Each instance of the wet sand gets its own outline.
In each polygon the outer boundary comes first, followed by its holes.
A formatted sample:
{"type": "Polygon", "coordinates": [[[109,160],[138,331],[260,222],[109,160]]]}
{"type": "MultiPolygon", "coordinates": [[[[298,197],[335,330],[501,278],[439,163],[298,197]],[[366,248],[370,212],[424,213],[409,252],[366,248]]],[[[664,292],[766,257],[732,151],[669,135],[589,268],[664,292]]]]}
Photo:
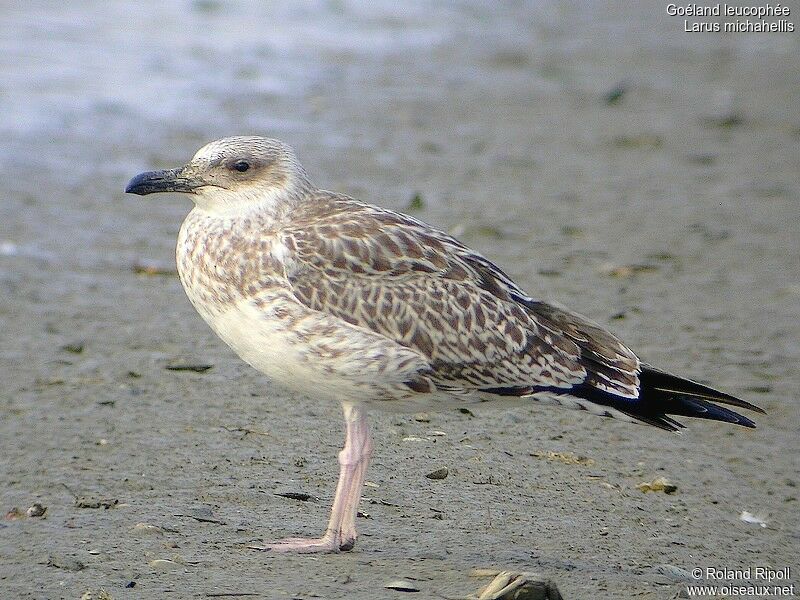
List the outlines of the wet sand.
{"type": "Polygon", "coordinates": [[[798,34],[687,34],[661,3],[576,10],[548,3],[489,9],[474,1],[447,10],[425,2],[399,15],[393,2],[359,10],[346,3],[319,3],[304,9],[211,1],[183,5],[82,3],[56,9],[44,3],[2,10],[0,85],[0,167],[0,362],[0,511],[46,505],[45,516],[0,520],[0,595],[4,598],[74,598],[103,589],[115,598],[202,598],[245,593],[264,598],[399,598],[406,594],[382,587],[393,579],[409,579],[425,598],[462,598],[484,583],[467,576],[474,567],[496,567],[539,572],[557,582],[565,598],[670,598],[687,587],[678,570],[664,576],[657,565],[693,568],[793,567],[797,584],[800,360],[800,116],[798,34]],[[427,423],[405,413],[372,413],[377,444],[355,551],[335,556],[274,556],[246,548],[276,537],[319,534],[326,523],[342,435],[338,408],[277,390],[218,341],[189,304],[174,273],[174,241],[190,200],[179,197],[127,197],[121,192],[129,177],[145,169],[183,164],[205,140],[248,133],[276,136],[292,144],[317,184],[402,211],[420,194],[414,215],[453,233],[500,265],[533,295],[556,300],[610,327],[650,363],[749,399],[767,410],[754,431],[695,420],[683,436],[553,408],[484,406],[429,414],[427,423]],[[636,485],[663,476],[678,486],[676,493],[642,493],[636,485]],[[739,520],[742,510],[763,517],[767,527],[739,520]],[[433,481],[424,475],[446,465],[449,477],[433,481]],[[166,368],[210,364],[203,373],[166,368]],[[306,502],[275,495],[288,492],[310,494],[306,502]]]}

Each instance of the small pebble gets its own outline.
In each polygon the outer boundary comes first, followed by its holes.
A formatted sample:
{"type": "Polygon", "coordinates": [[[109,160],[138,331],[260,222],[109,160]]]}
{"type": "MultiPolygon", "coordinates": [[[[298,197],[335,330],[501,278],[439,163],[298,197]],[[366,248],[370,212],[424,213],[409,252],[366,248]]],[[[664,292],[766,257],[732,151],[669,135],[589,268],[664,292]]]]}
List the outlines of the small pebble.
{"type": "Polygon", "coordinates": [[[449,471],[447,467],[442,467],[431,472],[425,475],[428,479],[437,480],[445,479],[449,475],[449,471]]]}
{"type": "Polygon", "coordinates": [[[80,600],[113,600],[113,596],[103,589],[100,589],[97,593],[90,590],[85,592],[80,598],[80,600]]]}
{"type": "Polygon", "coordinates": [[[35,518],[44,516],[48,508],[44,506],[39,502],[35,503],[27,509],[26,514],[29,517],[35,518]]]}
{"type": "Polygon", "coordinates": [[[148,563],[150,567],[157,571],[164,572],[174,570],[180,568],[181,566],[180,564],[174,561],[167,559],[155,559],[148,563]]]}
{"type": "Polygon", "coordinates": [[[513,571],[500,571],[493,569],[477,569],[469,574],[473,577],[495,577],[491,583],[478,592],[477,600],[563,600],[563,596],[554,582],[537,574],[513,571]]]}
{"type": "Polygon", "coordinates": [[[677,491],[677,486],[673,484],[663,477],[659,477],[649,482],[645,482],[641,483],[636,486],[641,492],[645,493],[653,491],[654,492],[662,491],[666,494],[671,494],[677,491]]]}
{"type": "Polygon", "coordinates": [[[302,501],[317,501],[318,498],[310,494],[302,492],[286,492],[282,493],[275,493],[276,496],[302,501]]]}
{"type": "Polygon", "coordinates": [[[118,505],[119,504],[119,500],[115,498],[102,498],[94,496],[80,496],[75,498],[75,506],[79,508],[89,508],[94,509],[101,508],[108,509],[118,505]]]}
{"type": "Polygon", "coordinates": [[[21,511],[18,507],[12,507],[5,515],[5,520],[15,520],[25,518],[26,514],[21,511]]]}
{"type": "Polygon", "coordinates": [[[405,592],[409,592],[413,593],[421,591],[413,583],[407,580],[395,580],[390,582],[384,586],[387,589],[391,589],[396,591],[405,592]]]}

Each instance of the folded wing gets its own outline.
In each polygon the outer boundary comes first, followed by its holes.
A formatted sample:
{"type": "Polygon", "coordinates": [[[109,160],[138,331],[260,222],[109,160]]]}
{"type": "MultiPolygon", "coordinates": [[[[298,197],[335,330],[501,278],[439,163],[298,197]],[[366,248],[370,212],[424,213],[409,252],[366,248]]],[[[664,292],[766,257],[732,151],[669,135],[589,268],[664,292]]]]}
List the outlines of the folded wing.
{"type": "Polygon", "coordinates": [[[638,358],[612,334],[578,315],[528,296],[497,266],[448,235],[410,217],[321,191],[305,217],[298,214],[283,232],[283,243],[294,256],[287,273],[295,298],[304,305],[380,334],[425,356],[430,366],[422,375],[439,389],[454,393],[476,392],[495,395],[542,398],[612,416],[623,415],[674,431],[681,425],[664,414],[685,414],[752,425],[748,419],[732,420],[735,413],[714,411],[705,406],[709,399],[725,402],[725,395],[699,397],[684,386],[676,393],[661,393],[653,384],[655,370],[644,369],[638,358]],[[650,403],[643,391],[648,391],[654,402],[650,403]],[[670,404],[669,397],[684,398],[670,404]]]}

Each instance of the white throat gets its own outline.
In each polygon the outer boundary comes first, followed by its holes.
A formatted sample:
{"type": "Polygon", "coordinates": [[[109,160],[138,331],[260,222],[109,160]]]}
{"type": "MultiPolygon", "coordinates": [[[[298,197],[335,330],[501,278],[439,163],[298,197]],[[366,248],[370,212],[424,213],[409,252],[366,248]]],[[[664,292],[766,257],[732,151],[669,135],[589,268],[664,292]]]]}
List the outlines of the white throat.
{"type": "Polygon", "coordinates": [[[192,197],[197,209],[212,216],[227,218],[251,215],[256,213],[276,220],[287,213],[297,202],[297,195],[288,189],[282,188],[245,188],[234,191],[212,186],[205,186],[197,189],[192,197]]]}

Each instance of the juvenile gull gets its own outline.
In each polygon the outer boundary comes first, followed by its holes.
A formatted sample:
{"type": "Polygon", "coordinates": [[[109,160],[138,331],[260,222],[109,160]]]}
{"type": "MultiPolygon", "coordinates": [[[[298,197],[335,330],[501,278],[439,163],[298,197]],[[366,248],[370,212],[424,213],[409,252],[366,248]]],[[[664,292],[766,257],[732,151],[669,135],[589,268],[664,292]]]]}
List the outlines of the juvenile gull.
{"type": "Polygon", "coordinates": [[[286,388],[323,400],[340,402],[344,411],[345,445],[339,456],[340,474],[326,533],[319,539],[288,539],[265,546],[275,551],[330,552],[352,549],[356,539],[355,517],[373,444],[364,405],[421,402],[432,408],[455,400],[517,397],[521,401],[554,404],[633,422],[639,421],[673,432],[684,426],[668,415],[696,417],[754,427],[752,420],[715,403],[764,412],[746,401],[650,367],[610,333],[581,316],[529,296],[498,267],[451,236],[411,217],[314,187],[290,147],[277,140],[255,137],[230,137],[204,145],[184,168],[142,173],[131,180],[125,191],[141,195],[159,192],[190,193],[195,205],[181,227],[177,245],[177,269],[188,297],[203,319],[246,362],[286,388]]]}

